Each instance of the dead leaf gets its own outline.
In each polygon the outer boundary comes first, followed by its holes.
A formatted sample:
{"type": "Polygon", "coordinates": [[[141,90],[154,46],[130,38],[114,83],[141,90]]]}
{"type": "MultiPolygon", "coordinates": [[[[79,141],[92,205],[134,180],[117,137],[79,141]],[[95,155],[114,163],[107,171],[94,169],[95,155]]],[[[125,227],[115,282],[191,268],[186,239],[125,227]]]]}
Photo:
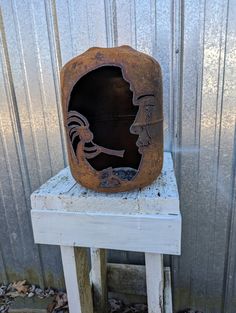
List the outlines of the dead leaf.
{"type": "Polygon", "coordinates": [[[22,293],[21,294],[17,291],[10,291],[6,293],[6,296],[9,297],[13,298],[20,297],[24,297],[27,295],[22,293]]]}
{"type": "Polygon", "coordinates": [[[24,280],[22,281],[14,282],[12,286],[12,289],[13,287],[16,291],[17,289],[17,292],[25,294],[27,293],[28,289],[28,287],[30,286],[26,285],[26,280],[24,280]]]}
{"type": "Polygon", "coordinates": [[[109,299],[109,312],[112,313],[121,313],[124,309],[124,304],[121,300],[115,299],[109,299]]]}
{"type": "Polygon", "coordinates": [[[56,302],[54,301],[48,305],[47,308],[47,313],[52,313],[53,312],[56,305],[56,302]]]}
{"type": "Polygon", "coordinates": [[[59,292],[56,297],[55,299],[56,305],[54,309],[54,310],[58,310],[58,309],[66,307],[68,304],[67,294],[62,292],[59,292]]]}

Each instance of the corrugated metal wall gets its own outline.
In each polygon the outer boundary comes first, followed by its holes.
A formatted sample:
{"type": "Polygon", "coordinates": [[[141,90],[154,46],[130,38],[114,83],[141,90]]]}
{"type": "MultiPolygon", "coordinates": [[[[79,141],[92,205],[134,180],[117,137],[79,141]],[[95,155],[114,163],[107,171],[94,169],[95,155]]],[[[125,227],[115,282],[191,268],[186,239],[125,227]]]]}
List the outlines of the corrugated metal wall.
{"type": "Polygon", "coordinates": [[[181,43],[181,51],[179,71],[179,97],[174,104],[177,108],[177,137],[175,146],[176,164],[181,200],[181,207],[183,215],[182,252],[181,259],[174,259],[175,275],[174,279],[176,307],[182,307],[186,303],[205,312],[236,312],[236,291],[235,286],[236,278],[235,265],[236,251],[234,214],[236,209],[232,199],[236,196],[234,183],[236,150],[235,141],[236,89],[236,1],[216,0],[218,1],[188,1],[182,2],[181,43]]]}
{"type": "MultiPolygon", "coordinates": [[[[173,152],[181,199],[181,208],[183,216],[183,231],[182,256],[171,258],[176,311],[188,307],[211,313],[236,313],[236,252],[235,181],[236,146],[235,138],[236,86],[236,0],[188,0],[184,1],[158,0],[44,0],[0,0],[1,5],[0,24],[0,57],[0,214],[0,282],[23,278],[42,285],[64,286],[59,251],[56,247],[34,246],[29,213],[30,209],[29,197],[30,193],[66,165],[66,158],[61,120],[59,74],[60,67],[71,58],[92,46],[112,46],[128,44],[157,58],[162,66],[164,83],[165,147],[173,152]]],[[[123,252],[111,252],[110,259],[125,262],[143,262],[143,255],[123,252]]]]}

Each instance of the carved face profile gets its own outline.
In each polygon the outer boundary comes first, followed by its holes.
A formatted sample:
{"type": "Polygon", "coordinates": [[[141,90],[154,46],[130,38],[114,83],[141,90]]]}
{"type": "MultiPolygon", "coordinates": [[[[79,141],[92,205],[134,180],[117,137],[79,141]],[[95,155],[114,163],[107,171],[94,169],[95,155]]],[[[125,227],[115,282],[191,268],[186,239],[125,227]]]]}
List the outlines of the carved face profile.
{"type": "Polygon", "coordinates": [[[61,74],[63,114],[67,137],[67,143],[70,167],[74,178],[87,188],[105,192],[113,192],[124,191],[142,187],[150,183],[159,175],[162,166],[163,148],[162,88],[161,74],[159,65],[154,59],[127,46],[115,48],[92,48],[83,54],[73,59],[63,67],[61,74]]]}

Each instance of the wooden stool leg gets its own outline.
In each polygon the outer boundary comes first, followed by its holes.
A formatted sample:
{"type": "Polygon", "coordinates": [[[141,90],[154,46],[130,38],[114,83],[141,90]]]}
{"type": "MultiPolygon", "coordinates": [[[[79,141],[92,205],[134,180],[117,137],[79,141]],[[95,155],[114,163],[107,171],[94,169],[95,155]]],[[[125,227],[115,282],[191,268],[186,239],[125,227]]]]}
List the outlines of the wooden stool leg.
{"type": "Polygon", "coordinates": [[[147,296],[148,308],[148,313],[163,313],[163,256],[160,254],[149,253],[145,253],[146,273],[147,296]]]}
{"type": "Polygon", "coordinates": [[[69,309],[70,313],[92,313],[93,309],[91,289],[89,278],[89,272],[87,248],[82,248],[66,246],[61,246],[61,251],[63,267],[66,286],[68,299],[69,309]]]}
{"type": "Polygon", "coordinates": [[[93,287],[94,305],[94,311],[97,313],[106,313],[107,311],[107,254],[105,249],[98,249],[92,248],[91,251],[91,274],[93,287]]]}

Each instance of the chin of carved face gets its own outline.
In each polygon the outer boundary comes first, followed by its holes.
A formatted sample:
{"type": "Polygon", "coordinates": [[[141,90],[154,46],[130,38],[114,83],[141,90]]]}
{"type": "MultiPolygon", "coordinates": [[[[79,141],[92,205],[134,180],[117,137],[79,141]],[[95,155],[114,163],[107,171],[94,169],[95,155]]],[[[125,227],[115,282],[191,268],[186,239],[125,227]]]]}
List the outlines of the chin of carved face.
{"type": "Polygon", "coordinates": [[[136,143],[137,146],[140,147],[140,148],[149,146],[151,142],[151,137],[149,135],[146,127],[142,127],[142,129],[139,133],[139,137],[136,143]]]}
{"type": "Polygon", "coordinates": [[[141,154],[145,153],[144,152],[147,148],[147,146],[141,146],[138,148],[138,152],[141,154]]]}

